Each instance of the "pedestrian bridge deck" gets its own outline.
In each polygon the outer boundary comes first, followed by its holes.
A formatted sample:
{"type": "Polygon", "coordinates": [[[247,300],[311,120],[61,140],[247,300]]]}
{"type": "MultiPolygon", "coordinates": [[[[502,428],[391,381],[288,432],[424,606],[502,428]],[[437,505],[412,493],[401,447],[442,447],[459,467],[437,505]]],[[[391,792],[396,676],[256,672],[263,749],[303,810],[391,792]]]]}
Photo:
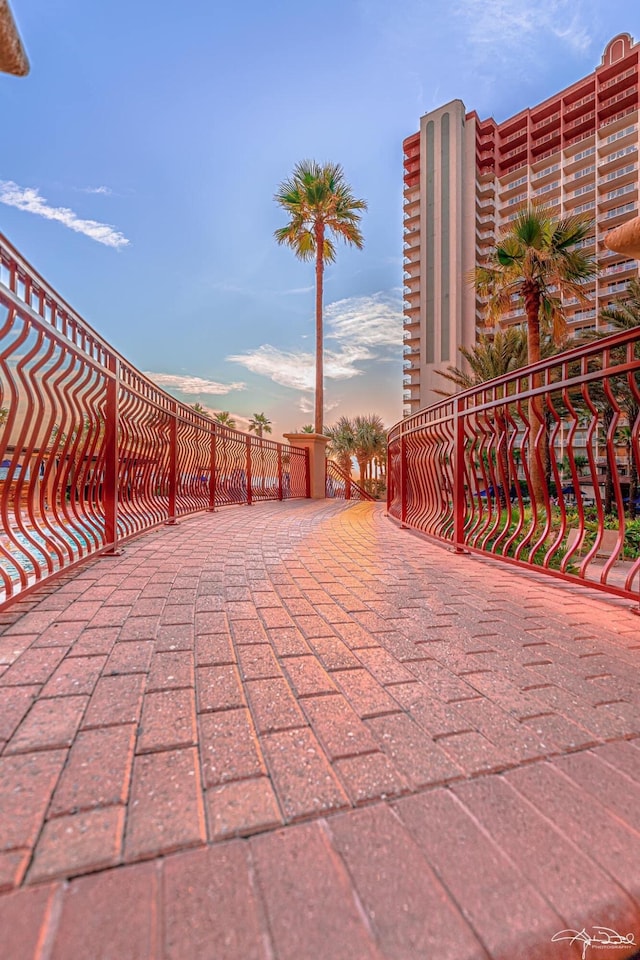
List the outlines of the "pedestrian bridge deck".
{"type": "Polygon", "coordinates": [[[11,960],[126,960],[210,958],[214,960],[479,960],[485,958],[564,960],[583,955],[626,960],[640,939],[640,622],[627,603],[451,552],[396,527],[379,504],[299,501],[227,509],[157,530],[129,544],[123,557],[95,559],[74,575],[50,584],[0,616],[0,954],[11,960]],[[596,927],[608,927],[627,942],[598,943],[596,927]],[[567,929],[586,932],[578,943],[552,937],[567,929]]]}

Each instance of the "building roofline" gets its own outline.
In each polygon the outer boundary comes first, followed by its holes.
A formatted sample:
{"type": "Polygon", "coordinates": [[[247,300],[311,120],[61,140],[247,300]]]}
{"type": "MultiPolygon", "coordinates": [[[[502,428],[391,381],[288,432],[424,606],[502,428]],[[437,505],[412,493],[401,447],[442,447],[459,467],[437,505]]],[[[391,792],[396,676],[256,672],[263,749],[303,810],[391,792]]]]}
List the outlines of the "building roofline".
{"type": "MultiPolygon", "coordinates": [[[[502,128],[506,125],[517,121],[552,104],[572,91],[578,89],[588,80],[595,77],[604,70],[611,69],[613,62],[607,62],[607,55],[617,41],[622,40],[628,44],[629,52],[624,56],[628,56],[630,52],[639,48],[640,44],[636,42],[630,33],[623,32],[610,39],[605,46],[600,62],[593,71],[556,93],[533,105],[526,107],[498,122],[492,115],[481,118],[475,109],[466,112],[466,119],[474,118],[481,128],[489,124],[497,128],[502,128]]],[[[462,101],[457,98],[428,112],[422,116],[436,112],[451,103],[462,101]]]]}

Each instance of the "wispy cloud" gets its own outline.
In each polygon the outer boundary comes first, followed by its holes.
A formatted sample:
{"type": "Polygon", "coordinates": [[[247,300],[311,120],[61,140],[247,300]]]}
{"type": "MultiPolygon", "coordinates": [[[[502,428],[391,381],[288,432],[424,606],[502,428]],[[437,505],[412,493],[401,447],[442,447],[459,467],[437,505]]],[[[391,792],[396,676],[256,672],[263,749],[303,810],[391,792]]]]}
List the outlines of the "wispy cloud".
{"type": "Polygon", "coordinates": [[[347,347],[359,347],[367,351],[391,348],[400,349],[402,342],[402,328],[403,320],[401,291],[397,289],[389,292],[380,292],[364,297],[347,298],[328,305],[325,311],[325,318],[327,326],[327,339],[333,339],[347,347]]]}
{"type": "MultiPolygon", "coordinates": [[[[327,347],[324,356],[324,377],[331,380],[349,379],[364,374],[363,361],[384,360],[400,354],[402,342],[402,311],[400,290],[376,293],[370,296],[344,299],[328,305],[325,311],[325,335],[327,347]]],[[[313,390],[315,382],[315,358],[313,353],[305,351],[285,351],[267,343],[258,348],[227,357],[229,361],[241,364],[252,372],[269,378],[279,384],[304,392],[313,390]]]]}
{"type": "Polygon", "coordinates": [[[246,389],[246,384],[242,382],[237,382],[226,384],[198,377],[165,373],[147,372],[143,374],[160,386],[191,395],[225,395],[234,391],[246,389]]]}
{"type": "Polygon", "coordinates": [[[0,181],[0,202],[4,204],[42,217],[46,219],[59,222],[73,231],[83,234],[97,242],[116,249],[129,245],[129,241],[125,236],[110,225],[93,220],[81,219],[69,208],[51,206],[45,198],[41,196],[37,188],[19,186],[13,181],[0,181]]]}
{"type": "Polygon", "coordinates": [[[458,0],[457,7],[461,23],[465,25],[468,43],[501,59],[517,55],[520,59],[532,57],[536,54],[531,48],[531,41],[537,37],[542,40],[545,34],[550,34],[564,42],[576,52],[585,52],[591,44],[592,39],[586,24],[581,0],[537,0],[536,4],[526,5],[519,0],[458,0]]]}
{"type": "MultiPolygon", "coordinates": [[[[313,398],[309,395],[301,395],[298,401],[298,408],[303,414],[308,415],[313,414],[315,409],[313,398]]],[[[341,400],[337,399],[333,401],[328,401],[325,396],[324,410],[325,414],[339,407],[341,400]]]]}
{"type": "Polygon", "coordinates": [[[113,191],[108,187],[103,185],[96,187],[86,187],[80,188],[80,191],[87,194],[102,195],[112,195],[113,191]]]}
{"type": "Polygon", "coordinates": [[[306,294],[313,291],[315,289],[313,285],[304,287],[294,288],[287,290],[279,291],[284,295],[295,295],[306,294]]]}

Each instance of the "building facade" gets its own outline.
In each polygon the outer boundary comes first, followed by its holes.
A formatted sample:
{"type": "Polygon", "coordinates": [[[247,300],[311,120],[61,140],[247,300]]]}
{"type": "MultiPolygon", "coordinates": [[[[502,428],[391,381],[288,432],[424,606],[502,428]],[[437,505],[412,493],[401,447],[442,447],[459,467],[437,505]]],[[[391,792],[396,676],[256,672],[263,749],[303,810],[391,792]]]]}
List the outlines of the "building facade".
{"type": "MultiPolygon", "coordinates": [[[[484,305],[469,281],[470,272],[486,257],[501,232],[530,201],[544,204],[554,216],[585,213],[594,219],[594,229],[583,243],[586,252],[596,256],[600,269],[598,278],[584,287],[593,304],[565,301],[569,329],[574,333],[598,326],[599,309],[613,302],[638,273],[638,262],[604,248],[603,238],[609,230],[638,214],[638,100],[640,46],[626,33],[611,39],[595,72],[555,95],[499,124],[492,118],[482,121],[457,99],[421,117],[420,131],[404,140],[404,259],[405,281],[404,335],[404,415],[409,415],[441,398],[434,392],[448,387],[437,371],[462,364],[458,346],[472,346],[484,327],[484,305]]],[[[522,305],[517,303],[504,317],[504,323],[520,324],[525,319],[522,305]]]]}

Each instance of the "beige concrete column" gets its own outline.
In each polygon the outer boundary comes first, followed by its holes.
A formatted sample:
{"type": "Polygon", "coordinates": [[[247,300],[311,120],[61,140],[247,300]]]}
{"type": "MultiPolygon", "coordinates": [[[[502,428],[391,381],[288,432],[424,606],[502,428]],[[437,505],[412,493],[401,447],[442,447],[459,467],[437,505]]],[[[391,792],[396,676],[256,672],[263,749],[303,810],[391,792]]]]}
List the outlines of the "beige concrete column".
{"type": "Polygon", "coordinates": [[[324,499],[326,495],[325,477],[326,473],[326,447],[330,441],[328,437],[319,434],[299,433],[284,434],[285,439],[293,446],[309,450],[310,490],[311,499],[324,499]]]}

